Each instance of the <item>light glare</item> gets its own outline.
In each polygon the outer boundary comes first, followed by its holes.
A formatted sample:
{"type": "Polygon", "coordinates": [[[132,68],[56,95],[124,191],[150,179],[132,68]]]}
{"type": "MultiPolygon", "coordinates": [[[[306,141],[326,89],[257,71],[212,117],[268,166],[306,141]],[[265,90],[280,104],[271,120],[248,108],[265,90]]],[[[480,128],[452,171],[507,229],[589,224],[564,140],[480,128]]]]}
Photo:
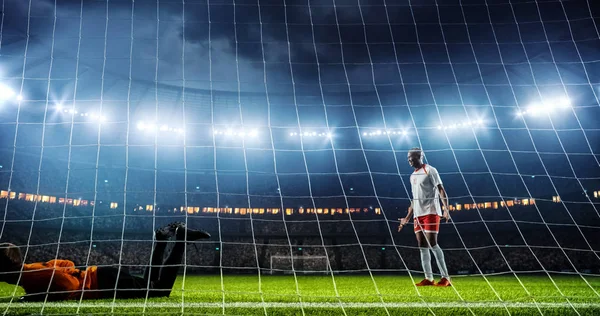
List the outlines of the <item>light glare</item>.
{"type": "Polygon", "coordinates": [[[15,94],[15,92],[10,88],[6,86],[2,85],[0,85],[0,99],[2,99],[4,100],[12,98],[15,94]]]}

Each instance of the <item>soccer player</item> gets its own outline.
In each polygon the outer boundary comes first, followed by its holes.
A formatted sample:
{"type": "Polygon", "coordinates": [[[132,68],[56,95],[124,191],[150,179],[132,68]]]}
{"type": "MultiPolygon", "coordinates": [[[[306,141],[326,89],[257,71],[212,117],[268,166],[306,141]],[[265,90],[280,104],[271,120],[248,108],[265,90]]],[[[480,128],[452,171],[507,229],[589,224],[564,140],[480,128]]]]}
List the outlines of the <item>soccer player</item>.
{"type": "Polygon", "coordinates": [[[422,265],[425,275],[425,279],[415,285],[419,286],[451,286],[450,280],[444,259],[444,255],[442,250],[437,243],[437,236],[439,231],[440,217],[443,217],[447,223],[449,219],[448,206],[448,199],[437,169],[429,165],[423,163],[423,151],[419,148],[412,148],[408,153],[408,162],[415,170],[410,177],[413,199],[408,209],[408,213],[406,217],[400,219],[399,231],[409,222],[411,215],[414,215],[414,229],[421,256],[422,265]],[[437,283],[434,281],[431,263],[430,249],[433,252],[442,278],[437,283]],[[440,196],[443,204],[443,214],[439,202],[440,196]]]}
{"type": "Polygon", "coordinates": [[[173,223],[159,229],[155,233],[155,245],[151,260],[151,266],[147,267],[143,278],[131,275],[126,271],[113,267],[90,266],[83,270],[77,269],[72,261],[59,259],[43,262],[27,264],[23,263],[21,253],[18,247],[9,243],[0,244],[0,281],[18,285],[24,288],[26,294],[20,301],[56,301],[82,298],[86,299],[117,298],[124,298],[169,297],[177,276],[177,272],[182,261],[186,241],[192,241],[201,239],[210,238],[210,234],[204,231],[189,229],[182,223],[173,223]],[[175,243],[167,259],[163,262],[163,256],[168,242],[173,239],[175,243]]]}

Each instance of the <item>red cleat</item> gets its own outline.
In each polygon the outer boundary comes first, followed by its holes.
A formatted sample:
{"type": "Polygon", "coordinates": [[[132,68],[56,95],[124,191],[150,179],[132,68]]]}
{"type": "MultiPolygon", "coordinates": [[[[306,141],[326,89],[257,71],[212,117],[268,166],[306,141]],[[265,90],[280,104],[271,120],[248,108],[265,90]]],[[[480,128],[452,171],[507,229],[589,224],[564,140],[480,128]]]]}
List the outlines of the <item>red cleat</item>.
{"type": "Polygon", "coordinates": [[[448,287],[452,286],[451,282],[446,278],[441,278],[439,282],[437,282],[436,286],[443,287],[448,287]]]}
{"type": "Polygon", "coordinates": [[[435,281],[431,281],[427,279],[423,279],[422,281],[416,284],[416,286],[434,286],[436,285],[435,281]]]}

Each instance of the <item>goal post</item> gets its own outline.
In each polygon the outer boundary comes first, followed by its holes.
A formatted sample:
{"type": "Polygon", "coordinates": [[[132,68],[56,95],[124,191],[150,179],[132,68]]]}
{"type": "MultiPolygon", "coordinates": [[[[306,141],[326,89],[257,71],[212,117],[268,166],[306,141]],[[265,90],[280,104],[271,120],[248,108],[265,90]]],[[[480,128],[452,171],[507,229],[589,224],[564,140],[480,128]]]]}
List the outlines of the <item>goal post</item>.
{"type": "Polygon", "coordinates": [[[272,255],[270,258],[270,265],[269,274],[290,274],[294,273],[309,274],[327,274],[331,273],[331,268],[328,256],[315,256],[311,255],[295,256],[272,255]]]}

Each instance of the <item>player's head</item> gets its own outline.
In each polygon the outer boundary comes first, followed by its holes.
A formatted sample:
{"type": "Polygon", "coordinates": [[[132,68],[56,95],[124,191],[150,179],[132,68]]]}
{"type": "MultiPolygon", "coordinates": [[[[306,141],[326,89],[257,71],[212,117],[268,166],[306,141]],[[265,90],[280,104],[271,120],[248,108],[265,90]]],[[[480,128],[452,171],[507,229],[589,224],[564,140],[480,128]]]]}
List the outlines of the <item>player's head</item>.
{"type": "Polygon", "coordinates": [[[423,153],[422,149],[418,147],[415,147],[410,149],[407,156],[408,162],[412,167],[416,168],[420,168],[423,164],[423,153]]]}
{"type": "Polygon", "coordinates": [[[0,281],[10,282],[10,281],[15,278],[19,275],[10,272],[20,272],[22,265],[22,258],[20,248],[10,243],[0,243],[0,281]]]}

